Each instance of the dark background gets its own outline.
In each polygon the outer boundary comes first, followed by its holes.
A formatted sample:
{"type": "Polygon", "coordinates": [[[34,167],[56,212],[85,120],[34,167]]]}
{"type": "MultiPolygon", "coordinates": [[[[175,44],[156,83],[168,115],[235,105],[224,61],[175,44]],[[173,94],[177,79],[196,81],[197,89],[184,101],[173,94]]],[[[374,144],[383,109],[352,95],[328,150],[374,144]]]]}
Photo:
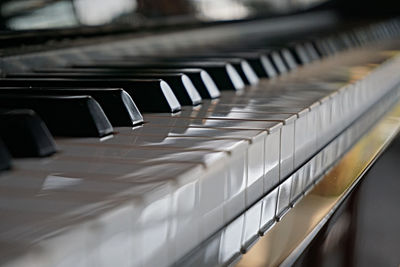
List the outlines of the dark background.
{"type": "Polygon", "coordinates": [[[312,243],[297,261],[295,266],[342,267],[347,267],[391,266],[395,267],[400,266],[400,176],[399,172],[400,152],[400,135],[394,141],[363,178],[360,184],[335,213],[328,223],[320,232],[312,243]]]}

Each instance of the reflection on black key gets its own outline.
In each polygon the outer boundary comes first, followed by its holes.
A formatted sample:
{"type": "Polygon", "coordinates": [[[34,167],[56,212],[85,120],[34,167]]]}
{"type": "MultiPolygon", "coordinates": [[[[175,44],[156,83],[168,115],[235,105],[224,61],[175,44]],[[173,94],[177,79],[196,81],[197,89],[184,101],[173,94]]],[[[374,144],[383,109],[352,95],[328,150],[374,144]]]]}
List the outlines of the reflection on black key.
{"type": "Polygon", "coordinates": [[[261,53],[255,52],[230,52],[225,54],[228,55],[233,56],[245,59],[249,64],[252,68],[258,77],[271,78],[275,77],[277,74],[269,58],[261,53]]]}
{"type": "Polygon", "coordinates": [[[2,170],[6,170],[10,168],[11,166],[11,157],[3,141],[0,138],[0,171],[2,170]]]}
{"type": "Polygon", "coordinates": [[[91,96],[42,96],[20,95],[1,95],[0,100],[0,108],[7,109],[32,109],[42,118],[53,135],[64,136],[97,137],[101,137],[112,133],[113,129],[109,121],[98,103],[91,96]]]}
{"type": "Polygon", "coordinates": [[[311,42],[307,42],[303,44],[303,46],[307,53],[310,60],[313,61],[319,60],[319,56],[317,51],[311,42]]]}
{"type": "Polygon", "coordinates": [[[129,94],[121,89],[109,89],[105,88],[97,89],[91,88],[87,89],[69,88],[0,88],[0,94],[13,94],[46,95],[88,95],[93,97],[101,106],[113,126],[125,126],[130,127],[138,124],[143,123],[143,118],[129,94]]]}
{"type": "Polygon", "coordinates": [[[310,63],[311,61],[307,52],[303,45],[299,44],[295,44],[291,46],[290,45],[289,49],[292,53],[295,58],[297,63],[301,65],[304,65],[310,63]]]}
{"type": "Polygon", "coordinates": [[[56,147],[53,139],[47,127],[44,123],[36,114],[33,110],[0,110],[0,129],[1,127],[0,135],[13,157],[41,157],[50,155],[56,152],[56,147]]]}
{"type": "Polygon", "coordinates": [[[188,76],[194,85],[200,95],[202,99],[212,99],[220,97],[220,92],[217,87],[210,75],[206,71],[202,69],[191,68],[171,69],[131,69],[133,70],[125,69],[117,69],[95,68],[55,68],[53,69],[38,69],[34,72],[41,73],[110,73],[133,74],[141,74],[150,73],[154,74],[167,73],[182,73],[188,76]]]}
{"type": "Polygon", "coordinates": [[[65,72],[61,73],[32,73],[8,74],[7,77],[11,77],[44,78],[60,78],[95,79],[99,78],[106,79],[104,78],[116,79],[123,78],[144,79],[162,79],[168,83],[181,105],[190,105],[194,106],[200,104],[202,100],[201,97],[190,79],[187,75],[181,73],[153,74],[141,74],[119,73],[90,72],[80,73],[72,72],[72,73],[65,72]]]}
{"type": "MultiPolygon", "coordinates": [[[[248,85],[254,85],[258,83],[259,79],[257,75],[250,65],[246,60],[238,58],[226,58],[230,64],[232,64],[244,82],[248,85]]],[[[221,58],[211,58],[208,60],[221,60],[221,58]]]]}
{"type": "Polygon", "coordinates": [[[284,62],[283,61],[280,55],[277,51],[271,51],[268,56],[272,62],[274,66],[278,72],[278,73],[282,74],[287,73],[288,70],[287,69],[284,62]]]}
{"type": "Polygon", "coordinates": [[[146,79],[150,78],[157,79],[162,79],[168,83],[171,87],[171,88],[181,105],[189,105],[194,106],[200,104],[202,100],[201,96],[189,77],[185,74],[181,73],[153,73],[155,74],[147,73],[140,74],[136,73],[134,74],[127,74],[126,77],[139,78],[146,79]]]}
{"type": "Polygon", "coordinates": [[[215,62],[224,64],[228,63],[232,65],[240,76],[244,83],[248,85],[256,85],[259,81],[258,77],[252,68],[246,60],[238,57],[226,56],[218,54],[195,54],[193,55],[178,56],[158,57],[153,57],[145,58],[141,57],[137,58],[128,58],[131,60],[138,60],[142,59],[147,60],[167,62],[215,62]]]}
{"type": "Polygon", "coordinates": [[[158,79],[87,79],[37,78],[6,78],[4,79],[0,79],[0,86],[31,87],[60,87],[64,88],[68,87],[77,88],[123,88],[131,97],[141,112],[176,112],[181,110],[180,104],[169,86],[165,81],[158,79]]]}
{"type": "Polygon", "coordinates": [[[288,49],[286,48],[284,48],[280,50],[280,53],[284,61],[289,69],[292,70],[296,69],[298,66],[295,59],[288,49]]]}
{"type": "Polygon", "coordinates": [[[219,90],[240,90],[244,88],[244,83],[240,76],[232,65],[228,63],[208,62],[164,62],[142,61],[144,62],[134,61],[131,62],[127,60],[125,61],[116,61],[102,62],[86,65],[77,65],[73,67],[83,68],[110,68],[133,69],[165,69],[188,68],[198,68],[203,69],[208,72],[216,84],[219,90]]]}

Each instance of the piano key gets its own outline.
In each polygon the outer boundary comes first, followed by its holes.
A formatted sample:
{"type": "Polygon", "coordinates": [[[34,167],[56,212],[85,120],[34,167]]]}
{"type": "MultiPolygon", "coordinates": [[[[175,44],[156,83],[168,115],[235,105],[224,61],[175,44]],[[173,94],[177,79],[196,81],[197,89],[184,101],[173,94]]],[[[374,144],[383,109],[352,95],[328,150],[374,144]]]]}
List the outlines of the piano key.
{"type": "Polygon", "coordinates": [[[298,66],[295,59],[288,49],[286,48],[282,48],[280,51],[280,53],[284,61],[289,69],[292,70],[296,69],[298,66]]]}
{"type": "Polygon", "coordinates": [[[0,86],[15,87],[44,87],[79,88],[117,88],[119,87],[124,89],[131,97],[141,112],[166,112],[171,113],[179,111],[181,107],[170,87],[165,81],[158,79],[91,79],[45,78],[5,78],[0,80],[0,86]]]}
{"type": "Polygon", "coordinates": [[[267,194],[262,200],[262,208],[260,224],[260,234],[264,235],[275,223],[276,221],[276,207],[279,187],[277,187],[267,194]]]}
{"type": "Polygon", "coordinates": [[[192,68],[178,69],[136,69],[128,70],[130,69],[125,69],[89,68],[54,68],[52,69],[36,69],[35,72],[42,73],[97,73],[108,73],[137,74],[141,74],[174,73],[183,73],[189,77],[203,99],[212,99],[220,97],[220,92],[209,74],[205,70],[192,68]]]}
{"type": "Polygon", "coordinates": [[[146,114],[144,118],[146,122],[150,123],[153,125],[174,126],[179,127],[196,127],[201,128],[206,127],[210,127],[218,129],[230,129],[253,130],[266,130],[270,133],[277,131],[282,127],[283,123],[275,121],[263,121],[259,120],[255,121],[237,120],[225,120],[210,118],[185,118],[171,117],[159,116],[155,115],[148,113],[150,114],[146,114]]]}
{"type": "Polygon", "coordinates": [[[270,61],[273,65],[278,74],[284,74],[288,72],[288,70],[278,50],[273,48],[269,49],[257,49],[257,52],[264,54],[268,57],[270,61]]]}
{"type": "Polygon", "coordinates": [[[277,73],[271,62],[269,58],[261,53],[255,52],[250,52],[246,51],[242,52],[234,51],[223,52],[224,57],[225,56],[236,57],[245,59],[249,64],[252,68],[258,77],[268,78],[272,78],[278,75],[277,74],[277,73]]]}
{"type": "Polygon", "coordinates": [[[142,79],[151,78],[157,78],[165,80],[170,86],[181,105],[190,105],[194,106],[200,104],[202,100],[202,98],[199,93],[197,89],[192,82],[192,81],[186,74],[180,73],[172,74],[174,73],[153,73],[155,74],[146,73],[142,74],[136,73],[131,77],[136,78],[144,78],[142,79]]]}
{"type": "Polygon", "coordinates": [[[99,78],[103,79],[107,78],[112,79],[161,79],[167,82],[171,87],[171,88],[181,105],[197,105],[201,103],[201,97],[192,82],[188,76],[182,73],[167,73],[169,74],[161,73],[156,73],[152,74],[148,73],[141,74],[135,73],[112,73],[98,72],[92,71],[94,72],[88,72],[80,73],[76,72],[48,73],[24,73],[8,74],[7,77],[24,78],[62,78],[85,79],[95,79],[99,78]]]}
{"type": "Polygon", "coordinates": [[[0,88],[0,95],[5,94],[9,94],[40,95],[58,95],[62,96],[81,95],[89,95],[95,99],[101,106],[113,126],[134,126],[143,123],[143,118],[132,99],[123,89],[97,89],[91,88],[87,89],[69,88],[34,88],[0,88]]]}
{"type": "MultiPolygon", "coordinates": [[[[88,181],[101,182],[105,186],[98,185],[96,191],[100,191],[108,190],[110,193],[121,187],[116,185],[107,190],[107,182],[119,182],[123,186],[127,187],[130,180],[137,181],[137,186],[143,176],[142,183],[148,183],[154,181],[165,181],[166,177],[173,185],[180,185],[177,188],[177,196],[183,197],[184,190],[193,182],[196,190],[194,195],[188,194],[179,205],[184,205],[179,207],[184,207],[195,200],[195,206],[189,210],[192,212],[195,208],[199,211],[199,215],[193,218],[193,222],[203,220],[205,225],[200,227],[201,235],[202,240],[218,228],[223,225],[223,209],[225,201],[225,182],[227,178],[225,175],[224,164],[216,164],[207,169],[207,172],[197,172],[200,176],[196,175],[191,164],[157,164],[151,163],[143,165],[134,164],[132,161],[126,161],[123,165],[123,161],[119,161],[99,160],[95,163],[89,163],[86,170],[92,170],[92,174],[83,175],[84,169],[78,167],[81,162],[79,158],[74,161],[57,160],[58,164],[52,163],[50,167],[48,163],[42,166],[32,166],[25,161],[23,167],[38,171],[62,172],[68,177],[77,177],[67,169],[78,171],[82,173],[78,178],[83,178],[82,182],[88,181]],[[122,179],[118,175],[130,174],[122,179]],[[185,172],[181,165],[185,167],[190,173],[185,172]],[[111,171],[102,172],[107,169],[111,171]],[[114,169],[114,173],[109,169],[114,169]],[[166,171],[161,171],[165,168],[166,171]]],[[[83,185],[79,185],[78,190],[84,189],[83,185]]],[[[91,188],[89,183],[87,189],[91,188]]],[[[127,196],[131,197],[127,191],[127,196]]],[[[187,219],[186,217],[181,219],[187,219]]]]}
{"type": "Polygon", "coordinates": [[[102,137],[111,134],[113,131],[111,124],[98,103],[92,98],[88,96],[43,96],[21,95],[7,95],[3,94],[0,99],[0,108],[7,109],[33,109],[43,120],[53,135],[68,136],[85,136],[102,137]]]}
{"type": "Polygon", "coordinates": [[[302,44],[298,43],[297,43],[288,47],[288,48],[292,53],[296,60],[297,64],[302,65],[303,65],[307,64],[311,62],[311,60],[306,49],[302,44]]]}
{"type": "Polygon", "coordinates": [[[326,40],[322,38],[323,39],[318,39],[314,41],[315,45],[322,56],[326,57],[329,56],[333,55],[334,52],[326,41],[326,40]]]}
{"type": "MultiPolygon", "coordinates": [[[[256,192],[250,192],[248,191],[248,193],[247,195],[252,197],[256,199],[255,200],[259,198],[253,194],[256,192]]],[[[254,140],[253,146],[257,148],[258,147],[259,149],[260,145],[254,140]]],[[[230,201],[231,204],[235,204],[230,206],[235,207],[237,208],[237,202],[230,201]]],[[[255,156],[258,155],[258,158],[260,153],[253,153],[255,156]]],[[[251,162],[255,160],[255,157],[252,161],[250,157],[248,161],[251,162]]],[[[257,223],[257,229],[255,230],[257,233],[258,229],[258,225],[257,223]]],[[[153,132],[157,133],[158,132],[158,128],[156,131],[153,132]]],[[[210,132],[206,133],[202,133],[208,135],[210,132]]],[[[256,216],[260,217],[262,215],[260,214],[256,216]]],[[[232,180],[232,175],[230,178],[231,182],[232,180]]],[[[82,150],[83,149],[79,149],[80,153],[82,150]]],[[[251,176],[250,172],[249,171],[249,176],[251,176]]],[[[248,190],[250,190],[249,189],[250,185],[249,186],[247,189],[248,190]]],[[[143,129],[147,128],[145,127],[141,128],[143,129]]],[[[273,152],[269,150],[268,150],[268,152],[273,152]]],[[[216,130],[214,129],[208,129],[211,130],[216,130]]],[[[144,132],[141,132],[141,136],[143,133],[144,132]]],[[[195,133],[194,135],[196,136],[197,134],[195,133]]],[[[228,210],[229,208],[227,207],[226,209],[228,210]]],[[[249,166],[249,170],[251,169],[249,166]]],[[[250,181],[247,183],[251,183],[250,181]]],[[[151,130],[150,133],[148,134],[151,134],[151,130]]],[[[277,142],[278,144],[280,143],[278,142],[277,142]]],[[[247,218],[250,219],[250,218],[251,217],[247,218]]],[[[127,142],[122,142],[125,143],[127,142]]],[[[250,154],[250,149],[249,152],[250,154]]],[[[261,209],[260,212],[261,214],[261,209]]],[[[219,134],[218,136],[220,136],[219,134]]],[[[180,135],[179,137],[181,137],[180,135]]],[[[254,185],[256,185],[255,183],[254,185]]],[[[250,203],[252,203],[251,201],[250,203]]],[[[229,212],[228,214],[230,214],[229,212]]],[[[253,218],[252,216],[251,218],[253,218]]],[[[190,137],[190,134],[189,135],[190,137]]]]}
{"type": "MultiPolygon", "coordinates": [[[[80,151],[85,151],[84,146],[91,146],[88,151],[93,151],[93,146],[95,145],[97,151],[102,154],[109,155],[114,148],[116,154],[119,147],[121,156],[120,159],[129,162],[128,159],[133,158],[144,158],[139,152],[145,149],[150,150],[159,150],[182,151],[182,152],[193,151],[226,152],[229,157],[228,165],[224,165],[230,182],[227,184],[225,175],[217,179],[223,179],[218,182],[214,179],[215,186],[219,183],[223,184],[226,197],[223,212],[225,220],[230,220],[240,212],[245,206],[245,186],[247,182],[247,157],[245,151],[248,147],[248,142],[237,139],[233,140],[225,139],[214,140],[198,137],[194,138],[167,137],[163,142],[152,142],[152,137],[142,136],[136,136],[134,140],[129,136],[118,136],[119,138],[110,139],[100,145],[84,143],[68,142],[63,142],[61,147],[66,150],[69,155],[81,155],[80,151]],[[129,155],[124,156],[124,152],[131,149],[129,155]],[[75,153],[70,149],[74,147],[76,148],[75,153]],[[121,144],[125,148],[121,151],[121,144]]],[[[251,165],[257,168],[251,167],[249,170],[251,175],[257,175],[259,176],[250,178],[258,182],[260,194],[262,194],[263,186],[263,163],[259,159],[251,165]]],[[[111,157],[103,156],[103,161],[116,161],[117,157],[111,157]]],[[[255,145],[250,152],[257,152],[255,145]]],[[[214,168],[216,161],[208,168],[214,168]]],[[[263,151],[263,145],[257,149],[263,151]]],[[[262,136],[259,143],[263,143],[262,136]]],[[[251,160],[256,155],[251,155],[251,160]]],[[[82,158],[82,156],[77,156],[77,158],[82,158]]]]}
{"type": "MultiPolygon", "coordinates": [[[[164,139],[169,138],[207,138],[215,140],[229,139],[236,140],[243,140],[249,143],[247,151],[247,164],[248,164],[246,185],[247,191],[246,203],[252,203],[256,201],[258,197],[261,197],[264,192],[268,192],[271,188],[279,182],[279,176],[277,172],[279,162],[279,158],[264,157],[266,152],[270,154],[274,151],[279,152],[279,146],[274,146],[270,143],[277,141],[272,133],[270,137],[266,131],[254,130],[217,129],[211,128],[202,128],[188,127],[182,130],[178,128],[176,134],[176,128],[171,126],[166,134],[162,135],[164,139]]],[[[164,131],[168,127],[154,126],[150,126],[135,130],[131,133],[132,135],[149,136],[153,137],[158,135],[164,131]]],[[[241,181],[241,177],[237,177],[237,174],[232,173],[231,178],[232,182],[231,185],[240,185],[237,181],[241,181]]],[[[231,208],[236,209],[240,205],[234,204],[231,208]]]]}
{"type": "MultiPolygon", "coordinates": [[[[215,262],[224,263],[232,263],[236,258],[240,257],[240,252],[241,246],[242,236],[244,221],[244,215],[242,214],[230,223],[222,230],[222,234],[219,236],[219,246],[212,252],[218,254],[218,260],[215,262]]],[[[203,265],[206,266],[207,264],[203,265]]]]}
{"type": "Polygon", "coordinates": [[[13,157],[42,157],[51,155],[56,152],[56,147],[53,139],[48,129],[41,119],[31,110],[0,110],[0,119],[1,127],[0,136],[1,136],[13,157]]]}
{"type": "Polygon", "coordinates": [[[11,157],[7,148],[2,140],[0,138],[0,171],[6,170],[10,168],[11,166],[11,157]]]}
{"type": "Polygon", "coordinates": [[[304,166],[303,166],[297,170],[293,175],[289,201],[291,206],[295,206],[300,199],[302,198],[305,187],[304,182],[304,166]]]}
{"type": "Polygon", "coordinates": [[[241,250],[244,252],[248,251],[252,245],[254,245],[258,238],[259,238],[259,234],[260,224],[262,212],[262,202],[258,201],[243,213],[244,219],[241,244],[241,250]]]}
{"type": "MultiPolygon", "coordinates": [[[[224,57],[220,55],[215,57],[211,56],[202,55],[201,58],[199,55],[193,56],[192,55],[188,58],[193,57],[191,60],[195,60],[216,61],[216,62],[221,61],[226,61],[230,63],[236,70],[245,84],[248,85],[253,85],[257,84],[259,80],[257,75],[252,68],[249,63],[245,60],[240,58],[224,57]]],[[[178,60],[181,59],[179,56],[178,60]]]]}
{"type": "Polygon", "coordinates": [[[293,177],[291,176],[284,181],[284,182],[279,185],[278,194],[278,198],[276,216],[279,222],[282,218],[287,212],[289,208],[290,204],[290,194],[292,185],[292,181],[293,177]]]}
{"type": "MultiPolygon", "coordinates": [[[[244,124],[250,121],[261,122],[279,122],[283,123],[283,125],[280,133],[281,137],[280,168],[281,179],[282,178],[288,175],[293,171],[294,165],[294,122],[296,117],[294,115],[286,114],[269,114],[267,117],[265,114],[245,113],[234,113],[222,112],[214,113],[208,116],[204,116],[191,115],[185,111],[174,118],[194,119],[205,120],[203,119],[218,120],[222,120],[244,122],[244,124]]],[[[148,114],[146,119],[159,117],[162,118],[167,118],[169,117],[162,114],[148,114]]],[[[265,128],[262,130],[266,130],[265,128]]]]}
{"type": "Polygon", "coordinates": [[[240,76],[232,65],[228,63],[210,62],[157,62],[145,61],[141,62],[135,61],[106,61],[89,64],[83,64],[73,65],[73,67],[82,68],[109,68],[132,69],[166,69],[189,68],[198,68],[203,69],[208,72],[214,81],[217,86],[219,90],[242,90],[244,87],[244,83],[240,76]]]}
{"type": "Polygon", "coordinates": [[[130,61],[139,60],[146,60],[166,62],[173,62],[177,63],[182,62],[184,63],[189,62],[206,62],[227,63],[231,64],[235,69],[240,76],[243,81],[246,85],[252,85],[257,84],[259,80],[257,75],[249,64],[245,59],[229,56],[221,54],[204,54],[200,54],[176,55],[177,56],[170,55],[166,57],[135,57],[129,58],[130,61]]]}
{"type": "MultiPolygon", "coordinates": [[[[57,243],[57,250],[62,246],[62,252],[57,254],[60,258],[54,258],[58,263],[63,262],[68,265],[66,259],[75,254],[76,244],[69,242],[64,238],[75,236],[75,240],[81,240],[85,245],[87,241],[93,244],[90,248],[86,246],[80,247],[86,255],[95,255],[90,262],[99,262],[98,256],[117,244],[113,240],[124,246],[124,251],[128,257],[124,258],[127,265],[145,263],[152,265],[163,266],[170,260],[168,254],[169,245],[160,250],[158,244],[167,244],[171,245],[173,240],[168,239],[168,231],[172,225],[172,181],[150,181],[143,183],[137,178],[132,178],[128,181],[120,182],[113,178],[110,182],[90,180],[90,175],[83,175],[76,178],[69,178],[68,173],[56,175],[44,172],[43,178],[34,173],[29,176],[43,182],[45,186],[36,188],[46,194],[31,195],[24,193],[18,198],[2,194],[2,203],[9,203],[12,208],[1,206],[2,214],[5,209],[9,212],[23,212],[25,220],[13,222],[7,220],[9,227],[0,238],[5,240],[18,238],[23,244],[43,249],[50,253],[57,243]],[[27,222],[36,225],[36,231],[28,233],[20,231],[28,226],[27,222]],[[56,184],[66,183],[71,181],[76,183],[72,186],[57,187],[56,184]],[[135,254],[137,250],[141,251],[146,247],[146,254],[135,254]],[[67,232],[54,231],[61,228],[67,228],[67,232]],[[86,198],[76,198],[80,194],[85,194],[86,198]],[[136,247],[125,247],[130,244],[136,247]],[[147,233],[153,234],[151,239],[147,233]],[[34,214],[40,214],[39,218],[34,214]]],[[[163,165],[158,167],[171,168],[175,166],[163,165]]],[[[9,181],[16,177],[4,177],[9,181]]],[[[108,251],[107,257],[111,256],[108,251]]],[[[18,190],[14,188],[14,193],[18,190]]]]}
{"type": "MultiPolygon", "coordinates": [[[[263,181],[262,177],[265,175],[264,183],[265,191],[267,191],[279,181],[278,169],[279,153],[279,142],[278,135],[274,133],[267,137],[266,132],[260,131],[256,131],[213,129],[205,129],[193,128],[189,131],[185,131],[185,133],[173,134],[160,134],[164,130],[159,127],[150,127],[151,123],[147,123],[145,127],[137,129],[124,138],[125,132],[117,128],[119,135],[114,138],[115,141],[110,140],[105,142],[118,142],[118,144],[123,144],[135,142],[136,143],[141,139],[146,140],[150,142],[154,141],[161,145],[167,140],[171,140],[167,143],[174,146],[169,148],[176,148],[176,144],[170,143],[175,139],[185,137],[190,138],[192,143],[196,139],[199,141],[203,140],[201,148],[204,148],[206,139],[209,143],[213,140],[231,139],[238,141],[243,140],[250,143],[248,150],[249,163],[248,172],[248,185],[249,191],[252,187],[253,193],[248,194],[254,200],[248,200],[250,204],[263,194],[263,181]],[[264,145],[269,154],[267,158],[268,166],[264,169],[264,159],[259,156],[264,154],[264,145]],[[211,138],[208,136],[218,136],[218,138],[211,138]],[[139,134],[139,138],[134,136],[139,134]],[[271,152],[276,150],[276,154],[271,152]]],[[[233,172],[232,181],[238,180],[237,184],[241,184],[242,175],[235,179],[236,175],[233,172]]],[[[222,147],[221,145],[213,149],[214,145],[207,148],[215,150],[222,147]]],[[[199,149],[194,144],[188,147],[194,149],[199,149]]],[[[179,147],[189,140],[180,141],[179,147]]],[[[77,150],[82,154],[83,148],[77,150]]],[[[171,130],[175,129],[171,125],[171,130]]],[[[86,139],[85,143],[89,142],[86,139]]],[[[238,170],[236,173],[240,173],[238,170]]]]}
{"type": "Polygon", "coordinates": [[[312,44],[312,43],[307,41],[303,44],[306,51],[311,61],[314,61],[319,60],[319,56],[318,53],[312,44]]]}
{"type": "Polygon", "coordinates": [[[294,167],[297,168],[310,157],[314,153],[317,151],[316,144],[316,135],[318,134],[317,121],[315,117],[315,112],[311,112],[310,107],[292,107],[290,103],[286,104],[283,102],[275,106],[263,105],[253,106],[249,105],[219,104],[216,106],[209,109],[209,113],[216,112],[231,112],[232,114],[239,113],[248,113],[259,114],[268,118],[268,116],[279,113],[298,116],[295,122],[295,144],[294,167]]]}

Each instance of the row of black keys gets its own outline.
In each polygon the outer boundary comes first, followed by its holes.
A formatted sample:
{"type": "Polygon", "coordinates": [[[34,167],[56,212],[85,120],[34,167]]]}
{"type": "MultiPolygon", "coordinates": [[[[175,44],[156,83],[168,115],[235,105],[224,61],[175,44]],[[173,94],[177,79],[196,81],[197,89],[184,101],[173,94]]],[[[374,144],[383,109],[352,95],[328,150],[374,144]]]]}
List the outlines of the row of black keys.
{"type": "Polygon", "coordinates": [[[56,69],[42,69],[32,73],[9,74],[6,78],[0,80],[0,122],[2,126],[0,148],[1,168],[9,167],[9,150],[14,157],[26,157],[45,156],[53,154],[56,150],[51,134],[61,136],[89,136],[100,137],[113,133],[113,126],[133,126],[144,122],[140,112],[178,112],[182,105],[199,105],[203,99],[217,98],[220,94],[219,90],[241,90],[247,85],[257,84],[259,78],[270,78],[285,73],[298,67],[348,48],[357,47],[375,41],[396,36],[400,28],[394,21],[333,36],[266,49],[244,47],[237,51],[224,51],[213,54],[200,52],[186,56],[168,57],[145,57],[125,58],[119,61],[105,61],[56,69]]]}

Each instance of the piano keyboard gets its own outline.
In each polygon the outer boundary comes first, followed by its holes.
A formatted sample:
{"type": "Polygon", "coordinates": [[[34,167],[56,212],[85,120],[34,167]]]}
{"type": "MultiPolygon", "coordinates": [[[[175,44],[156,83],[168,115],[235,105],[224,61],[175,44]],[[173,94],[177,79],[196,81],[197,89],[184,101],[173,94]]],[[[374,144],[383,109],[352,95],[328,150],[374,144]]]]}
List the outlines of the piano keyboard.
{"type": "MultiPolygon", "coordinates": [[[[112,266],[169,266],[175,263],[225,225],[240,217],[244,221],[231,229],[240,232],[237,252],[246,250],[255,237],[285,215],[288,210],[315,182],[332,163],[349,148],[365,130],[397,100],[399,96],[397,70],[400,66],[400,60],[395,53],[400,26],[397,21],[388,21],[335,35],[268,47],[259,43],[238,45],[228,50],[212,45],[191,53],[151,56],[114,55],[110,58],[75,63],[51,69],[39,68],[28,72],[8,73],[0,82],[0,117],[3,127],[0,146],[0,165],[3,170],[0,177],[1,207],[0,257],[5,266],[112,266]],[[362,116],[372,109],[374,115],[362,116]]],[[[231,253],[221,261],[230,261],[231,253]]]]}

